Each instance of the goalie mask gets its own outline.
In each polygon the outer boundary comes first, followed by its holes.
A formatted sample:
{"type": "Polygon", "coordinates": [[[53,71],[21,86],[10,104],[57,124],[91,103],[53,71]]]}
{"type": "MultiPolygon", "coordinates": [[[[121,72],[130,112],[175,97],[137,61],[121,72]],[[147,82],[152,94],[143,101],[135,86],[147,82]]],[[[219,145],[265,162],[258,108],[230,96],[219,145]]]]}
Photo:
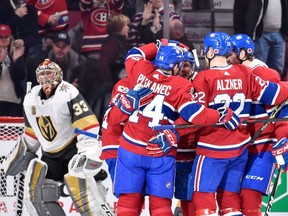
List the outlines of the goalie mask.
{"type": "Polygon", "coordinates": [[[45,59],[44,62],[41,63],[36,70],[36,75],[37,81],[41,86],[43,89],[43,90],[47,88],[48,87],[54,86],[55,87],[62,81],[63,77],[63,72],[61,68],[55,63],[48,59],[45,59]]]}

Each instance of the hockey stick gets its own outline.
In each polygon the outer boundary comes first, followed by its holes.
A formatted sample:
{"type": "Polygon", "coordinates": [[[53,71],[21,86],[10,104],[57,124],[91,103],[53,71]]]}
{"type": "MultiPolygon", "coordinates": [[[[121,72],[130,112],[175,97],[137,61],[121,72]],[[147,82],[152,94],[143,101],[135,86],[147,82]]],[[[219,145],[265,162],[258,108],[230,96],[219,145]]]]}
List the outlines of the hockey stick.
{"type": "MultiPolygon", "coordinates": [[[[99,211],[97,215],[100,214],[102,216],[116,216],[116,213],[113,207],[109,204],[105,198],[103,198],[103,193],[107,193],[102,191],[102,193],[100,197],[98,193],[96,196],[95,196],[97,200],[98,208],[99,208],[98,211],[99,211]]],[[[93,177],[87,177],[87,184],[92,187],[90,188],[94,191],[99,191],[97,192],[101,193],[101,187],[98,182],[97,184],[95,180],[93,177]]],[[[106,191],[106,188],[102,188],[102,190],[105,189],[106,191]]]]}
{"type": "Polygon", "coordinates": [[[197,51],[198,50],[194,49],[192,51],[195,61],[196,68],[196,72],[200,72],[201,70],[200,63],[198,58],[197,51]]]}
{"type": "Polygon", "coordinates": [[[75,134],[79,134],[86,135],[86,136],[98,139],[101,139],[101,136],[93,133],[82,130],[78,128],[75,128],[74,131],[75,134]]]}
{"type": "Polygon", "coordinates": [[[269,216],[275,196],[277,188],[279,183],[279,179],[280,179],[282,172],[280,164],[279,167],[277,170],[278,172],[273,186],[269,199],[268,203],[265,210],[264,216],[269,216]]]}
{"type": "Polygon", "coordinates": [[[242,123],[246,124],[250,124],[263,123],[268,124],[272,122],[279,122],[288,121],[288,118],[267,118],[269,119],[265,119],[249,120],[243,120],[242,123]]]}
{"type": "MultiPolygon", "coordinates": [[[[266,121],[264,122],[263,120],[264,124],[261,127],[253,136],[250,141],[251,144],[252,142],[252,145],[259,136],[265,129],[268,125],[270,122],[271,121],[266,121]]],[[[268,119],[262,119],[265,120],[274,120],[272,119],[276,120],[275,118],[276,116],[280,111],[286,104],[286,103],[288,100],[286,100],[279,105],[277,107],[272,113],[269,117],[268,119]]],[[[273,121],[271,122],[275,122],[277,121],[273,121]]],[[[281,119],[280,117],[279,119],[281,119]]]]}
{"type": "MultiPolygon", "coordinates": [[[[100,197],[98,193],[95,197],[98,198],[94,201],[96,201],[97,207],[99,216],[115,216],[116,214],[114,209],[103,196],[103,194],[102,193],[100,197]]],[[[96,134],[85,131],[78,128],[75,128],[74,131],[76,134],[80,134],[85,135],[92,138],[101,139],[101,136],[100,136],[96,134]]],[[[94,177],[86,177],[87,183],[87,184],[93,188],[92,192],[93,191],[97,191],[99,192],[99,186],[95,181],[94,177]]]]}
{"type": "MultiPolygon", "coordinates": [[[[224,124],[222,123],[218,123],[214,124],[203,124],[198,125],[190,124],[186,124],[172,125],[174,124],[168,125],[163,125],[155,126],[151,129],[156,130],[173,129],[177,129],[192,128],[197,128],[211,126],[221,126],[224,124]]],[[[250,124],[263,123],[277,122],[288,121],[288,118],[271,118],[267,119],[251,120],[243,120],[242,123],[245,124],[250,124]]]]}
{"type": "Polygon", "coordinates": [[[152,128],[153,130],[157,130],[174,129],[178,129],[193,128],[197,128],[211,126],[220,126],[224,124],[222,123],[219,123],[215,124],[208,124],[204,125],[206,124],[201,125],[203,124],[198,125],[192,124],[186,124],[172,125],[174,124],[165,125],[153,126],[152,128]]]}

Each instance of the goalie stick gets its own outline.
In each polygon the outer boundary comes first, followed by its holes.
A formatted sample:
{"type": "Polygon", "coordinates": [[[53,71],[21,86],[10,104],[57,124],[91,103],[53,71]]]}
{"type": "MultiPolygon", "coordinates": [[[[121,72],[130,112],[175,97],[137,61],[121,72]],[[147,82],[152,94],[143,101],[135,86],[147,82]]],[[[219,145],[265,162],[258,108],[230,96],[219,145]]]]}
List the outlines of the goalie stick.
{"type": "Polygon", "coordinates": [[[264,216],[269,216],[275,196],[279,182],[279,180],[281,176],[282,172],[280,164],[279,167],[277,170],[278,171],[273,186],[269,199],[269,200],[266,207],[265,211],[264,216]]]}
{"type": "MultiPolygon", "coordinates": [[[[115,216],[116,214],[114,208],[108,203],[106,199],[101,196],[97,196],[98,208],[99,212],[99,216],[115,216]]],[[[97,134],[92,133],[82,130],[78,128],[75,128],[74,131],[76,134],[80,134],[85,135],[89,137],[95,138],[99,140],[102,139],[100,138],[102,137],[97,134]]],[[[94,187],[94,191],[98,191],[95,189],[99,188],[96,183],[94,177],[86,177],[88,184],[92,186],[93,189],[94,187]]]]}
{"type": "Polygon", "coordinates": [[[78,128],[75,128],[74,131],[74,133],[79,134],[85,135],[89,137],[95,138],[100,140],[101,138],[101,136],[93,133],[82,130],[78,128]]]}

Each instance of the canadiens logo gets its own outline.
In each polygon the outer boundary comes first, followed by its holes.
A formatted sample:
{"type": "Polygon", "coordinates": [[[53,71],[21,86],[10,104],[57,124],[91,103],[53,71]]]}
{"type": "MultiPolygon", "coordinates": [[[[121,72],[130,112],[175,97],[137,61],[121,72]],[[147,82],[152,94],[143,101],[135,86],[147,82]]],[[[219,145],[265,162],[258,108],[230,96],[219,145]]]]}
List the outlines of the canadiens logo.
{"type": "Polygon", "coordinates": [[[60,87],[60,90],[59,91],[67,92],[67,89],[68,91],[70,87],[68,85],[64,84],[63,83],[60,87]]]}
{"type": "Polygon", "coordinates": [[[32,115],[36,115],[36,108],[37,107],[33,106],[31,108],[31,113],[32,115]]]}
{"type": "Polygon", "coordinates": [[[109,13],[110,12],[106,9],[96,9],[96,10],[92,12],[91,17],[91,21],[97,26],[106,26],[107,21],[107,17],[109,13]]]}

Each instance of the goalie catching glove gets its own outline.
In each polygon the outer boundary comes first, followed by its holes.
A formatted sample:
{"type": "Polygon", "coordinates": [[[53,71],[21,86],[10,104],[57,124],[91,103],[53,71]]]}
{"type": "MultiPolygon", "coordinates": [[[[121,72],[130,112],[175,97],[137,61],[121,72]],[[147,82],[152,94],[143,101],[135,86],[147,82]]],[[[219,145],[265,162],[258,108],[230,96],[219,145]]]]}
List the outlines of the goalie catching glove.
{"type": "Polygon", "coordinates": [[[102,163],[104,162],[100,159],[101,149],[101,145],[99,141],[95,139],[89,139],[87,140],[83,140],[79,141],[76,145],[78,149],[78,153],[77,154],[73,156],[68,165],[69,173],[70,175],[75,176],[82,178],[91,177],[95,176],[101,169],[102,163]]]}
{"type": "Polygon", "coordinates": [[[272,149],[272,154],[275,158],[276,161],[278,165],[280,165],[284,172],[288,171],[288,139],[285,137],[280,140],[280,141],[275,144],[273,144],[272,149]]]}
{"type": "Polygon", "coordinates": [[[117,105],[121,111],[129,115],[130,115],[136,110],[141,109],[139,108],[146,105],[152,100],[153,96],[153,92],[150,88],[144,87],[140,85],[136,85],[134,88],[129,90],[126,94],[122,94],[120,98],[118,99],[117,104],[117,105]]]}
{"type": "Polygon", "coordinates": [[[148,151],[150,155],[157,157],[164,156],[162,155],[168,154],[172,147],[173,148],[177,149],[177,143],[179,142],[180,138],[178,132],[172,129],[171,130],[167,129],[162,132],[157,133],[157,135],[151,138],[146,148],[148,151]]]}
{"type": "Polygon", "coordinates": [[[233,111],[233,110],[228,107],[221,107],[216,110],[220,113],[219,123],[223,123],[225,127],[229,130],[235,130],[239,125],[241,120],[240,119],[233,111]]]}

